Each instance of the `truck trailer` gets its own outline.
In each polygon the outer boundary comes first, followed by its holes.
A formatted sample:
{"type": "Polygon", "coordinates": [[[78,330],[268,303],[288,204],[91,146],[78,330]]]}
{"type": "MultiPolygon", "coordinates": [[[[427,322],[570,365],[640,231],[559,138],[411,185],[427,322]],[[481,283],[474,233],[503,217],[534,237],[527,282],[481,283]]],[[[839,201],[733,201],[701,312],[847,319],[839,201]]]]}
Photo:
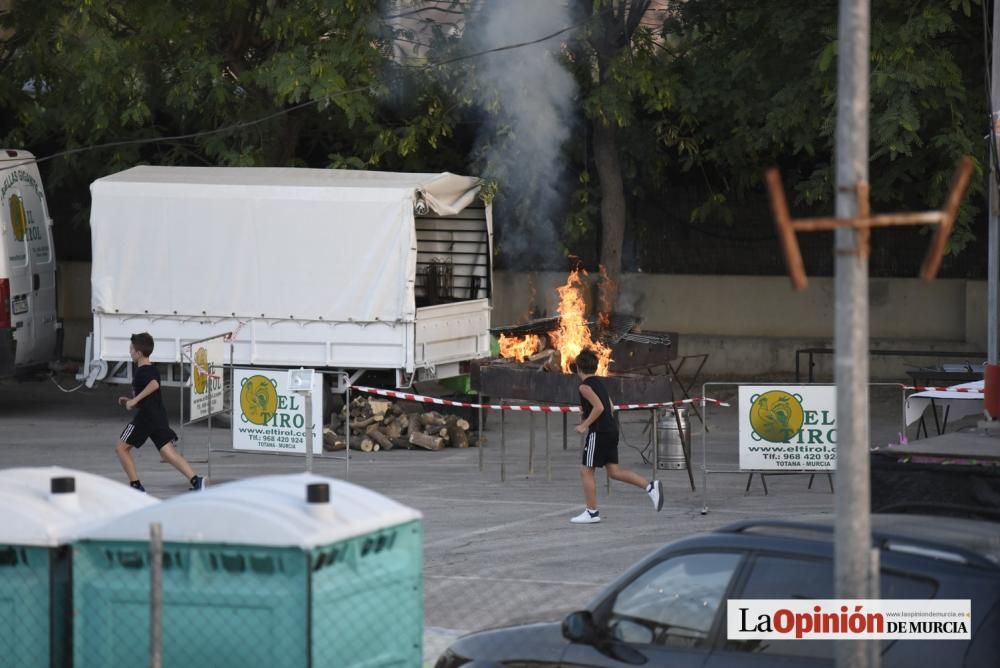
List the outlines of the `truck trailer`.
{"type": "Polygon", "coordinates": [[[100,179],[91,184],[93,332],[89,335],[81,381],[130,383],[129,340],[133,333],[148,331],[156,341],[152,362],[168,366],[167,383],[182,382],[185,344],[227,333],[234,365],[269,367],[303,367],[350,372],[355,378],[367,370],[394,370],[396,386],[458,375],[468,361],[488,356],[492,279],[492,214],[490,204],[480,199],[480,179],[446,173],[430,174],[294,168],[136,167],[100,179]]]}

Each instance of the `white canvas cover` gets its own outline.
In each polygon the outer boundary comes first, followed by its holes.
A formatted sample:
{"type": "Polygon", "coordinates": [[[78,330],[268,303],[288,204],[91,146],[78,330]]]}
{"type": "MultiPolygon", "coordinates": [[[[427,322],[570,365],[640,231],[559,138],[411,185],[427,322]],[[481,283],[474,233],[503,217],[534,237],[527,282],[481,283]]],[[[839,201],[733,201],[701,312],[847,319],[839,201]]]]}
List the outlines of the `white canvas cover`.
{"type": "Polygon", "coordinates": [[[124,484],[86,472],[60,467],[39,467],[35,468],[15,468],[0,470],[0,543],[29,546],[54,547],[71,543],[80,532],[132,511],[161,503],[154,497],[137,491],[124,484]],[[51,495],[51,478],[70,477],[75,479],[75,493],[51,495]]]}
{"type": "Polygon", "coordinates": [[[99,313],[197,317],[287,319],[342,322],[413,321],[415,316],[414,285],[416,267],[414,205],[442,215],[456,214],[473,201],[479,190],[479,179],[448,174],[408,174],[343,170],[280,168],[208,168],[139,166],[98,180],[92,184],[92,307],[99,313]]]}
{"type": "Polygon", "coordinates": [[[311,474],[293,474],[256,477],[209,487],[203,492],[183,494],[151,507],[134,512],[87,532],[82,539],[122,541],[148,541],[150,522],[162,523],[164,541],[184,543],[209,543],[310,548],[334,544],[343,540],[420,519],[420,512],[368,489],[343,481],[311,474]],[[326,483],[330,488],[330,502],[326,504],[307,504],[306,499],[307,484],[326,483]]]}

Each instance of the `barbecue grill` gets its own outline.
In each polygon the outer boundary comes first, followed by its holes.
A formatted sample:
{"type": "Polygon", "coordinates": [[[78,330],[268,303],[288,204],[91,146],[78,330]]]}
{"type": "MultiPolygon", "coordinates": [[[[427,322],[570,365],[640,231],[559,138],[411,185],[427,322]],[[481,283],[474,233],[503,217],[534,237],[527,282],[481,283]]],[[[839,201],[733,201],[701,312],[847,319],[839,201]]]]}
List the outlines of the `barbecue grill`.
{"type": "MultiPolygon", "coordinates": [[[[617,404],[641,404],[673,401],[673,378],[668,362],[677,357],[677,333],[640,331],[638,317],[622,314],[611,314],[607,327],[599,328],[596,322],[590,322],[591,336],[612,349],[611,374],[603,379],[613,402],[617,404]],[[647,372],[658,366],[664,366],[665,373],[654,375],[647,372]]],[[[542,364],[520,363],[510,359],[495,358],[472,363],[470,382],[480,395],[503,400],[525,401],[535,404],[579,405],[579,379],[575,373],[547,372],[542,364]]],[[[542,336],[559,329],[560,317],[532,320],[522,325],[495,328],[490,331],[495,335],[522,337],[533,335],[542,336]]],[[[505,456],[504,411],[500,413],[501,480],[505,479],[505,456]]],[[[532,470],[535,435],[535,412],[530,414],[529,474],[532,470]]],[[[562,443],[564,451],[568,446],[567,413],[562,413],[562,443]]],[[[548,461],[548,413],[545,413],[546,457],[548,461]]],[[[652,446],[656,448],[656,429],[654,425],[652,446]]],[[[688,462],[688,474],[693,490],[693,479],[688,462]]],[[[656,475],[654,454],[653,478],[656,475]]]]}

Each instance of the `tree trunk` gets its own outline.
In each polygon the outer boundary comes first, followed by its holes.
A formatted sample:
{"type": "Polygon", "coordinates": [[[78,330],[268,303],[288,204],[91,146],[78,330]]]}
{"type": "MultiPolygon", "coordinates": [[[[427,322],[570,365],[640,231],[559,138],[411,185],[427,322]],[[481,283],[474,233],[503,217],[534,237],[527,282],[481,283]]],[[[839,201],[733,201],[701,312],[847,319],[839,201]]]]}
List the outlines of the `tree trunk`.
{"type": "Polygon", "coordinates": [[[615,129],[613,126],[605,126],[599,118],[594,120],[594,161],[599,180],[601,196],[601,262],[605,267],[612,284],[609,288],[608,296],[612,309],[616,303],[622,267],[622,255],[626,217],[626,203],[615,129]]]}

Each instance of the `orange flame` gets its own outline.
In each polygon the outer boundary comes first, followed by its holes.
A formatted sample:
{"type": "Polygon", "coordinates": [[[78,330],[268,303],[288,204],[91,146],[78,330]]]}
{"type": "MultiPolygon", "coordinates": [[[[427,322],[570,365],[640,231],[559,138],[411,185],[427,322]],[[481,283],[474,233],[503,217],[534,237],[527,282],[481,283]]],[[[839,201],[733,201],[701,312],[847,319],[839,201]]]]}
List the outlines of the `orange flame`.
{"type": "Polygon", "coordinates": [[[583,298],[583,285],[581,277],[581,270],[577,269],[570,273],[565,284],[558,289],[560,300],[559,308],[560,320],[559,329],[549,335],[555,348],[560,352],[562,372],[570,372],[570,366],[582,350],[589,348],[598,356],[597,376],[606,376],[611,362],[611,349],[599,342],[593,341],[585,316],[586,304],[583,298]]]}
{"type": "Polygon", "coordinates": [[[528,335],[525,337],[506,336],[501,334],[498,341],[500,349],[501,356],[505,358],[512,358],[519,362],[524,362],[532,355],[539,351],[542,346],[541,338],[536,335],[528,335]]]}
{"type": "Polygon", "coordinates": [[[612,310],[612,304],[615,285],[614,281],[610,278],[604,265],[599,265],[601,280],[599,287],[599,310],[597,319],[600,332],[606,330],[610,327],[610,314],[612,310]]]}

